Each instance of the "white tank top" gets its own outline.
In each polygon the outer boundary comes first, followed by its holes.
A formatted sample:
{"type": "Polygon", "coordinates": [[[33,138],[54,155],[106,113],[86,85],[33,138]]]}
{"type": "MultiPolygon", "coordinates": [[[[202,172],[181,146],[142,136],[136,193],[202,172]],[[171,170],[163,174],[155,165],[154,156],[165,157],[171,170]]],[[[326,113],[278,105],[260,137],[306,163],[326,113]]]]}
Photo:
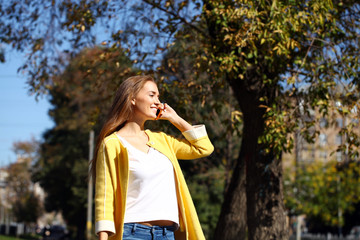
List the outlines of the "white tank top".
{"type": "Polygon", "coordinates": [[[144,222],[158,220],[169,220],[179,225],[179,217],[177,200],[173,165],[167,157],[155,149],[150,147],[148,153],[143,152],[134,147],[123,138],[117,135],[127,150],[128,151],[129,165],[129,181],[126,202],[125,218],[124,223],[139,222],[144,222]]]}

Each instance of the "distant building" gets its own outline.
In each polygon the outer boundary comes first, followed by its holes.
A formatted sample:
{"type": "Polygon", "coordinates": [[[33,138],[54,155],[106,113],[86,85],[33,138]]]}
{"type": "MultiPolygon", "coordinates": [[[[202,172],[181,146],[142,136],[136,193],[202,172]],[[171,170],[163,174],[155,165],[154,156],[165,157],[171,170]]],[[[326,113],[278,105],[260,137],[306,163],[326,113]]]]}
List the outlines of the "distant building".
{"type": "Polygon", "coordinates": [[[0,168],[0,206],[6,207],[10,207],[8,202],[7,199],[8,194],[7,187],[7,180],[8,174],[7,169],[3,168],[0,168]]]}
{"type": "MultiPolygon", "coordinates": [[[[310,119],[304,119],[309,120],[317,119],[318,124],[308,131],[311,133],[317,133],[314,143],[308,143],[300,134],[301,129],[294,133],[292,136],[294,140],[294,147],[291,153],[284,153],[282,157],[282,162],[285,172],[291,175],[288,177],[293,178],[297,169],[312,163],[317,162],[326,163],[330,161],[345,162],[350,161],[348,154],[345,152],[336,151],[339,146],[346,144],[346,135],[341,135],[340,132],[342,128],[351,124],[353,127],[353,133],[360,137],[359,115],[360,117],[359,111],[355,106],[346,117],[343,117],[339,114],[335,112],[330,112],[329,117],[325,118],[315,111],[310,111],[310,119]]],[[[296,224],[289,228],[291,233],[298,232],[298,233],[302,231],[301,229],[306,227],[304,219],[305,215],[299,216],[289,216],[289,222],[296,224]]],[[[342,104],[336,103],[339,108],[342,104]]],[[[338,214],[341,215],[341,211],[339,210],[338,214]]],[[[360,158],[355,160],[360,161],[360,158]]]]}
{"type": "Polygon", "coordinates": [[[283,168],[292,168],[317,161],[326,162],[331,160],[335,160],[339,162],[348,161],[348,157],[346,153],[336,151],[340,145],[345,144],[345,136],[340,134],[340,130],[345,126],[352,124],[354,133],[360,136],[359,115],[358,109],[355,106],[351,113],[345,118],[335,113],[331,113],[329,118],[320,117],[314,110],[312,113],[313,117],[319,119],[319,124],[315,126],[311,131],[319,131],[314,143],[309,143],[297,132],[293,133],[294,143],[294,148],[292,152],[283,154],[283,168]]]}
{"type": "Polygon", "coordinates": [[[4,189],[6,186],[6,179],[8,175],[7,171],[5,170],[7,169],[1,168],[0,169],[0,191],[4,189]]]}

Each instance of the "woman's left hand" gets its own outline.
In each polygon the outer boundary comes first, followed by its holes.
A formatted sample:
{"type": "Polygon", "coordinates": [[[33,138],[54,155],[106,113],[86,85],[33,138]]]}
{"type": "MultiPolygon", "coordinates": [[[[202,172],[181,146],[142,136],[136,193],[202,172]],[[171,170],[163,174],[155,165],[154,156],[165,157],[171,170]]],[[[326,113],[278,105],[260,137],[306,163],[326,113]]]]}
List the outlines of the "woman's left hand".
{"type": "Polygon", "coordinates": [[[162,103],[158,105],[158,109],[160,110],[160,114],[158,116],[155,120],[159,120],[157,119],[172,121],[177,118],[178,118],[178,116],[175,110],[166,103],[162,103]]]}
{"type": "Polygon", "coordinates": [[[161,111],[160,115],[155,120],[161,119],[163,120],[167,120],[169,121],[182,132],[192,129],[194,128],[186,121],[177,114],[175,110],[166,103],[161,103],[160,105],[159,103],[159,108],[161,111]]]}

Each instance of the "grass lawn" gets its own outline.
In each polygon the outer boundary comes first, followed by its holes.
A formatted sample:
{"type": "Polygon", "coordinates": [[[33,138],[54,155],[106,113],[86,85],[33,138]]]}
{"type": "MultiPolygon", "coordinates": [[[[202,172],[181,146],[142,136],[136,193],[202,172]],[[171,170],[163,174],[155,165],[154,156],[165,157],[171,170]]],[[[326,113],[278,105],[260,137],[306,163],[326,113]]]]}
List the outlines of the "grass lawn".
{"type": "Polygon", "coordinates": [[[8,236],[0,235],[0,240],[21,240],[23,239],[19,238],[8,236]]]}

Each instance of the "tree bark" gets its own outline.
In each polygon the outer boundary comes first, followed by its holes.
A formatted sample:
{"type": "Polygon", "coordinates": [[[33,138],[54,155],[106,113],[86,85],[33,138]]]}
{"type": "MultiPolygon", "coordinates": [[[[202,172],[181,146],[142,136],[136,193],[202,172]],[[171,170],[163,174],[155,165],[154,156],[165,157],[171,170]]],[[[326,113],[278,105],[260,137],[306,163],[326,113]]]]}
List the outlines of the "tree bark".
{"type": "MultiPolygon", "coordinates": [[[[286,222],[286,217],[283,199],[282,173],[281,158],[277,159],[271,151],[267,153],[264,145],[258,143],[258,139],[264,132],[265,125],[264,118],[265,109],[260,107],[259,95],[264,95],[259,93],[259,88],[251,88],[256,91],[251,91],[244,85],[242,81],[229,81],[233,88],[235,96],[238,100],[244,119],[243,136],[241,150],[241,154],[244,158],[246,175],[247,219],[248,235],[248,240],[271,239],[288,239],[288,230],[286,222]]],[[[268,99],[271,99],[271,93],[268,93],[268,99]]]]}
{"type": "Polygon", "coordinates": [[[246,193],[247,195],[247,212],[249,236],[249,240],[256,239],[288,239],[288,230],[286,222],[286,217],[283,199],[282,172],[281,161],[270,156],[265,156],[258,152],[249,159],[252,163],[248,165],[246,177],[247,183],[246,193]]]}
{"type": "Polygon", "coordinates": [[[283,196],[282,173],[281,159],[274,156],[270,150],[269,154],[265,152],[265,146],[258,143],[258,139],[264,132],[265,123],[264,120],[264,108],[260,107],[261,103],[259,100],[259,88],[253,88],[257,91],[249,91],[242,81],[236,81],[228,79],[233,89],[234,94],[238,101],[244,117],[243,135],[241,149],[237,164],[234,170],[229,188],[226,194],[219,220],[215,233],[215,239],[231,240],[236,239],[247,239],[251,240],[268,239],[284,239],[288,240],[288,232],[283,196]],[[248,230],[246,235],[246,225],[248,230]],[[246,208],[243,206],[246,202],[246,208]]]}

